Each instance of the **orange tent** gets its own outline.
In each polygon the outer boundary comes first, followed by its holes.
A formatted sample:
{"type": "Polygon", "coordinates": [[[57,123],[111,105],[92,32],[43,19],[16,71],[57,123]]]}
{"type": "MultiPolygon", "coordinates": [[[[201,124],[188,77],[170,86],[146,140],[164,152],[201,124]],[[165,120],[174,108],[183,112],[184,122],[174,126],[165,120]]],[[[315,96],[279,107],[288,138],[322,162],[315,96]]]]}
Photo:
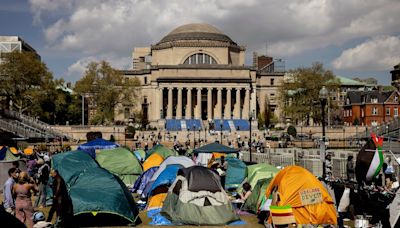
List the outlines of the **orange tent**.
{"type": "Polygon", "coordinates": [[[147,210],[162,208],[164,202],[166,197],[167,197],[167,193],[160,193],[158,194],[150,197],[150,198],[147,205],[147,210]]]}
{"type": "Polygon", "coordinates": [[[156,153],[154,153],[149,157],[147,158],[143,164],[143,172],[144,172],[149,169],[153,167],[160,166],[160,165],[164,160],[164,158],[160,155],[156,153]]]}
{"type": "Polygon", "coordinates": [[[337,222],[336,210],[331,196],[322,184],[314,175],[304,168],[297,166],[288,166],[276,174],[276,175],[270,183],[266,191],[266,197],[268,198],[271,194],[276,195],[278,193],[279,197],[272,197],[279,200],[273,201],[271,205],[282,206],[291,206],[293,209],[293,213],[297,224],[336,224],[337,222]]]}

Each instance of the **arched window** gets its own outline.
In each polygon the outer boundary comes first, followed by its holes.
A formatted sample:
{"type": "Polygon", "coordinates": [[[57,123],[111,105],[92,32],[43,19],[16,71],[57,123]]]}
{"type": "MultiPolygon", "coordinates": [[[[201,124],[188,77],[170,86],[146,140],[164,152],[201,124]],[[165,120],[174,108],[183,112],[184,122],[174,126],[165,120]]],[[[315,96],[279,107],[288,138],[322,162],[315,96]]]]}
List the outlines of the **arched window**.
{"type": "Polygon", "coordinates": [[[217,64],[217,63],[214,58],[207,54],[203,53],[197,53],[188,57],[184,62],[184,64],[217,64]]]}

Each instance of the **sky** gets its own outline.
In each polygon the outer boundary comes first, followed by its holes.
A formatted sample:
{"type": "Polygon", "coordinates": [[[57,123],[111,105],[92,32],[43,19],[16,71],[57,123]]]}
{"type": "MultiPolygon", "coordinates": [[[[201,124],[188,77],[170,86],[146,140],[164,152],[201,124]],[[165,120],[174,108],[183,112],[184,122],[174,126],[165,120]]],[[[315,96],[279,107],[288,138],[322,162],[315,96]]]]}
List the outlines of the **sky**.
{"type": "Polygon", "coordinates": [[[400,0],[228,0],[170,0],[166,1],[154,0],[0,0],[0,35],[18,35],[35,48],[56,78],[63,78],[67,81],[75,82],[81,78],[88,63],[92,61],[107,60],[117,69],[128,69],[132,67],[131,54],[134,47],[143,47],[155,44],[176,27],[190,23],[207,23],[216,27],[237,43],[246,47],[246,64],[251,65],[252,53],[256,52],[285,60],[287,70],[310,66],[315,62],[322,62],[327,69],[340,76],[366,78],[373,77],[377,79],[379,84],[389,85],[391,79],[390,72],[396,64],[400,63],[400,0]]]}

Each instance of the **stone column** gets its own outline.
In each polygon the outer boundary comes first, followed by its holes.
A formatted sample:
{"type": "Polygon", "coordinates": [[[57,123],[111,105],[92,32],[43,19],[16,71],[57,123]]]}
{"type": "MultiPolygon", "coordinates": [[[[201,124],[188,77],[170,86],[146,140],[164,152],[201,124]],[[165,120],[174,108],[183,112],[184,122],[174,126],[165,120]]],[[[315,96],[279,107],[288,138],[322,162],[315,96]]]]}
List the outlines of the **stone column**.
{"type": "Polygon", "coordinates": [[[167,115],[166,119],[172,119],[173,111],[173,89],[174,88],[170,87],[168,89],[168,102],[167,111],[167,115]]]}
{"type": "Polygon", "coordinates": [[[216,116],[215,114],[216,119],[222,119],[222,88],[217,88],[217,111],[216,116]]]}
{"type": "Polygon", "coordinates": [[[163,108],[163,88],[160,87],[158,91],[159,91],[158,109],[157,111],[159,114],[158,113],[159,119],[165,118],[165,116],[162,116],[163,108]]]}
{"type": "Polygon", "coordinates": [[[186,114],[186,119],[191,119],[192,115],[192,88],[187,88],[187,102],[186,111],[185,116],[186,114]]]}
{"type": "Polygon", "coordinates": [[[206,88],[208,89],[207,98],[207,111],[209,121],[211,119],[213,119],[212,112],[212,88],[206,88]]]}
{"type": "Polygon", "coordinates": [[[182,119],[182,89],[184,88],[178,88],[177,106],[177,110],[176,119],[182,119]]]}
{"type": "Polygon", "coordinates": [[[202,112],[201,107],[201,88],[197,88],[197,104],[196,109],[197,107],[196,111],[197,109],[196,113],[196,117],[197,119],[201,119],[201,110],[202,112]]]}
{"type": "Polygon", "coordinates": [[[248,119],[249,118],[249,114],[250,100],[250,88],[246,88],[245,91],[245,95],[243,109],[243,114],[242,118],[244,119],[248,119]]]}
{"type": "Polygon", "coordinates": [[[238,88],[236,90],[236,98],[235,111],[234,118],[237,119],[241,119],[241,106],[240,108],[241,102],[241,98],[240,93],[241,89],[239,88],[238,88]]]}
{"type": "Polygon", "coordinates": [[[227,100],[225,108],[225,119],[231,119],[231,92],[232,88],[227,88],[227,98],[226,98],[227,100]]]}

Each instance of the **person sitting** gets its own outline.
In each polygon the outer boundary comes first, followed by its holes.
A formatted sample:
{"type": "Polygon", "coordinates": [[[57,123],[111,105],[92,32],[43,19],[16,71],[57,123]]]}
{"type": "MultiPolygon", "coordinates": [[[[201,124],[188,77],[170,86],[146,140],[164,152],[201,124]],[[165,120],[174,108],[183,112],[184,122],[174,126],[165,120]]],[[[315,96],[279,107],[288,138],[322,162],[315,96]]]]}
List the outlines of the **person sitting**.
{"type": "Polygon", "coordinates": [[[239,194],[237,195],[241,198],[238,199],[244,203],[252,193],[251,189],[251,185],[247,182],[245,182],[242,187],[243,187],[243,191],[239,194]]]}

